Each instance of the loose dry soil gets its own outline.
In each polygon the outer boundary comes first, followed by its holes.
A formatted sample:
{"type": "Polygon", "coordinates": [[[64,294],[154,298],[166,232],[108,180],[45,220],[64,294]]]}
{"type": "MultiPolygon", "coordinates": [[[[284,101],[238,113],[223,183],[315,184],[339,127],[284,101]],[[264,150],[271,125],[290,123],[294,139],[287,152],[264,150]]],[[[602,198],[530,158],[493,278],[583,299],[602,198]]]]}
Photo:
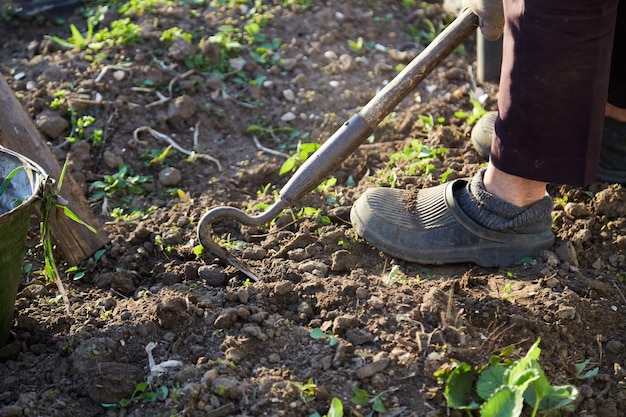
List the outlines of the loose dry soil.
{"type": "MultiPolygon", "coordinates": [[[[267,21],[260,31],[283,46],[265,64],[257,62],[246,49],[224,77],[184,65],[189,56],[220,57],[215,46],[195,47],[227,23],[241,28],[252,13],[251,2],[200,1],[157,7],[129,20],[141,27],[142,43],[105,46],[106,58],[98,64],[88,62],[85,51],[64,50],[45,35],[69,38],[69,22],[85,31],[85,17],[80,13],[66,14],[60,24],[56,17],[12,18],[1,23],[0,70],[61,160],[71,151],[73,175],[90,199],[96,191],[90,184],[118,172],[121,162],[146,179],[141,193],[127,198],[120,191],[91,204],[111,240],[102,256],[78,266],[85,276],[75,281],[71,273],[63,280],[72,300],[69,314],[56,296],[56,286],[40,277],[42,258],[36,226],[32,228],[24,264],[32,266],[20,286],[11,338],[0,350],[0,416],[308,416],[315,412],[325,414],[333,397],[341,399],[347,416],[365,416],[373,409],[351,403],[355,386],[384,399],[385,416],[461,416],[448,408],[433,372],[453,358],[479,367],[502,348],[514,343],[516,359],[540,336],[540,362],[552,384],[574,383],[580,390],[574,415],[613,417],[626,415],[625,291],[626,193],[621,186],[596,183],[587,188],[553,187],[555,246],[530,262],[509,268],[483,268],[465,264],[441,267],[405,263],[384,255],[356,236],[347,219],[351,205],[365,189],[379,185],[405,188],[437,185],[449,168],[448,179],[473,175],[484,163],[469,144],[470,125],[457,112],[471,114],[475,57],[474,38],[467,41],[410,94],[363,145],[335,173],[337,185],[312,193],[267,227],[243,227],[230,220],[214,225],[214,237],[258,272],[261,281],[253,282],[238,270],[209,255],[195,256],[197,221],[210,207],[228,205],[251,211],[268,204],[290,175],[278,175],[285,158],[266,149],[292,154],[299,140],[323,142],[398,72],[396,68],[420,50],[410,28],[427,29],[427,18],[439,23],[444,15],[438,3],[408,9],[399,2],[316,1],[310,7],[282,6],[282,1],[262,2],[267,21]],[[434,158],[432,173],[400,171],[394,180],[389,158],[416,138],[432,149],[446,147],[448,152],[434,158]],[[149,127],[216,160],[190,160],[174,150],[161,162],[150,160],[168,145],[141,127],[149,127]],[[65,144],[72,118],[70,107],[80,116],[93,115],[96,122],[85,130],[87,140],[97,128],[103,131],[100,145],[84,139],[65,144]],[[148,381],[158,398],[138,400],[125,407],[105,408],[102,404],[130,399],[137,384],[148,381]],[[172,26],[194,34],[194,45],[159,39],[172,26]],[[600,372],[593,378],[577,381],[574,365],[588,359],[600,372]],[[306,402],[295,384],[315,383],[314,395],[306,402]],[[116,207],[144,212],[134,217],[112,217],[116,207]],[[337,339],[313,339],[309,332],[318,327],[337,339]],[[60,108],[50,108],[59,90],[67,90],[60,108]],[[420,115],[445,120],[430,128],[421,121],[420,115]],[[150,366],[146,347],[156,343],[151,355],[162,370],[150,366]],[[300,213],[304,207],[319,209],[318,215],[300,213]],[[349,45],[360,38],[364,41],[360,50],[349,45]],[[264,129],[248,132],[252,124],[264,129]]],[[[497,84],[482,83],[486,109],[495,109],[497,84]]],[[[120,18],[119,4],[110,7],[98,29],[120,18]]]]}

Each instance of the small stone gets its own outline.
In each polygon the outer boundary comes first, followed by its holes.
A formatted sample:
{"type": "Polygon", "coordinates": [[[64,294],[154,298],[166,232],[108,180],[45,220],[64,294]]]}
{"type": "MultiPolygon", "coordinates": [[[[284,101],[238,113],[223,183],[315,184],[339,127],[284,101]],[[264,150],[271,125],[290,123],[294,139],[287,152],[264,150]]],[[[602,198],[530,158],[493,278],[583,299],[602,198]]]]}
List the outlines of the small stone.
{"type": "Polygon", "coordinates": [[[334,88],[338,88],[341,84],[340,82],[336,80],[333,80],[329,82],[330,87],[334,88]]]}
{"type": "Polygon", "coordinates": [[[40,284],[30,284],[22,290],[21,295],[27,298],[32,299],[36,298],[41,297],[47,294],[48,292],[45,286],[40,284]]]}
{"type": "Polygon", "coordinates": [[[142,243],[146,241],[150,236],[151,232],[145,226],[145,225],[140,223],[134,231],[130,235],[128,242],[133,245],[137,245],[142,243]]]}
{"type": "Polygon", "coordinates": [[[295,101],[296,97],[295,93],[290,89],[286,89],[282,91],[283,97],[286,99],[284,100],[291,101],[289,102],[295,101]]]}
{"type": "Polygon", "coordinates": [[[274,288],[275,293],[280,296],[286,295],[290,293],[293,289],[295,285],[290,281],[284,280],[277,283],[274,288]]]}
{"type": "Polygon", "coordinates": [[[225,308],[221,312],[214,322],[214,326],[221,329],[225,329],[229,328],[237,321],[238,317],[237,313],[237,309],[231,308],[225,308]]]}
{"type": "Polygon", "coordinates": [[[577,253],[575,248],[571,241],[567,240],[560,243],[557,247],[555,252],[558,258],[564,263],[566,262],[577,267],[579,266],[578,262],[577,253]]]}
{"type": "Polygon", "coordinates": [[[612,340],[606,343],[606,350],[614,354],[621,354],[624,350],[625,346],[624,342],[617,340],[612,340]]]}
{"type": "Polygon", "coordinates": [[[354,268],[357,264],[357,257],[350,252],[346,250],[340,250],[333,253],[331,258],[332,260],[331,269],[336,272],[344,272],[349,271],[354,268]]]}
{"type": "Polygon", "coordinates": [[[560,285],[560,280],[556,277],[552,277],[548,279],[547,279],[545,283],[548,288],[554,288],[560,285]]]}
{"type": "Polygon", "coordinates": [[[235,400],[241,398],[242,394],[240,387],[239,381],[234,377],[226,375],[220,375],[215,379],[211,385],[211,389],[213,393],[221,397],[227,398],[235,400]]]}
{"type": "Polygon", "coordinates": [[[8,405],[0,409],[0,417],[21,417],[24,415],[23,412],[23,408],[18,405],[8,405]]]}
{"type": "Polygon", "coordinates": [[[275,363],[273,364],[280,363],[281,359],[280,355],[277,353],[270,353],[267,358],[269,363],[275,363]]]}
{"type": "Polygon", "coordinates": [[[208,285],[215,287],[221,287],[226,285],[228,279],[226,274],[221,268],[216,265],[203,265],[198,268],[198,274],[199,278],[206,281],[208,285]]]}
{"type": "Polygon", "coordinates": [[[560,319],[565,320],[573,320],[576,316],[576,311],[575,307],[569,306],[565,306],[561,305],[557,311],[557,315],[560,319]]]}
{"type": "Polygon", "coordinates": [[[546,250],[542,251],[541,256],[545,261],[547,265],[554,268],[558,266],[559,262],[559,260],[555,253],[551,251],[546,250]]]}
{"type": "Polygon", "coordinates": [[[568,202],[564,208],[565,213],[575,218],[581,218],[589,215],[589,211],[587,207],[586,207],[584,203],[578,203],[568,202]]]}
{"type": "Polygon", "coordinates": [[[49,137],[53,139],[57,137],[66,132],[66,131],[70,126],[67,120],[66,121],[63,117],[56,113],[51,111],[44,111],[37,115],[35,121],[36,125],[40,131],[49,137]]]}
{"type": "Polygon", "coordinates": [[[303,273],[307,272],[316,276],[320,276],[322,277],[327,275],[328,271],[328,266],[322,262],[317,260],[311,260],[298,265],[298,272],[303,273]]]}
{"type": "Polygon", "coordinates": [[[262,260],[266,258],[267,258],[267,250],[261,247],[255,246],[251,246],[253,247],[246,247],[243,252],[242,254],[242,258],[246,259],[255,260],[262,260]]]}
{"type": "Polygon", "coordinates": [[[172,187],[176,186],[180,183],[182,179],[182,175],[180,171],[176,168],[172,167],[165,167],[160,171],[158,176],[159,178],[159,182],[164,186],[168,187],[172,187]]]}
{"type": "Polygon", "coordinates": [[[358,379],[362,379],[374,376],[374,375],[383,371],[388,367],[390,363],[390,359],[386,358],[382,358],[381,360],[375,361],[364,366],[360,368],[356,371],[356,376],[358,379]]]}
{"type": "Polygon", "coordinates": [[[346,330],[353,328],[358,324],[358,320],[355,316],[347,315],[339,316],[334,319],[332,328],[332,332],[336,334],[342,334],[346,332],[346,330]]]}
{"type": "Polygon", "coordinates": [[[114,272],[111,277],[111,288],[119,292],[124,295],[129,296],[133,295],[136,288],[132,276],[124,272],[114,272]]]}
{"type": "Polygon", "coordinates": [[[177,122],[183,120],[191,118],[196,112],[195,103],[194,99],[188,95],[182,95],[173,100],[170,101],[169,104],[167,117],[169,121],[173,122],[177,122]]]}
{"type": "Polygon", "coordinates": [[[369,290],[366,288],[362,287],[358,287],[356,290],[356,296],[357,298],[362,300],[368,298],[369,294],[369,290]]]}
{"type": "Polygon", "coordinates": [[[182,241],[182,234],[180,230],[176,229],[172,230],[170,230],[166,231],[163,235],[163,243],[166,245],[176,245],[181,243],[182,241]]]}
{"type": "Polygon", "coordinates": [[[347,330],[345,336],[348,341],[355,345],[362,345],[373,341],[374,337],[371,333],[361,328],[356,328],[347,330]]]}
{"type": "Polygon", "coordinates": [[[235,363],[239,363],[243,361],[245,359],[246,355],[244,351],[241,348],[237,347],[229,347],[224,353],[225,358],[227,361],[231,361],[235,363]]]}
{"type": "Polygon", "coordinates": [[[125,76],[125,72],[121,70],[116,70],[118,71],[114,71],[112,75],[115,81],[121,81],[123,80],[125,76]]]}
{"type": "Polygon", "coordinates": [[[298,117],[292,112],[287,112],[281,116],[281,121],[287,122],[295,120],[298,117]]]}
{"type": "Polygon", "coordinates": [[[117,168],[123,163],[123,159],[121,156],[117,155],[112,152],[107,150],[103,154],[103,160],[106,166],[112,169],[116,169],[117,168]]]}
{"type": "Polygon", "coordinates": [[[333,51],[329,50],[329,51],[324,52],[324,57],[327,59],[332,61],[338,59],[338,58],[337,54],[333,51]]]}
{"type": "Polygon", "coordinates": [[[373,296],[368,300],[368,304],[373,308],[376,309],[380,309],[384,308],[385,304],[381,299],[375,296],[373,296]]]}
{"type": "Polygon", "coordinates": [[[179,38],[172,43],[168,51],[168,57],[169,57],[177,61],[183,61],[198,52],[198,48],[192,44],[183,39],[179,38]]]}

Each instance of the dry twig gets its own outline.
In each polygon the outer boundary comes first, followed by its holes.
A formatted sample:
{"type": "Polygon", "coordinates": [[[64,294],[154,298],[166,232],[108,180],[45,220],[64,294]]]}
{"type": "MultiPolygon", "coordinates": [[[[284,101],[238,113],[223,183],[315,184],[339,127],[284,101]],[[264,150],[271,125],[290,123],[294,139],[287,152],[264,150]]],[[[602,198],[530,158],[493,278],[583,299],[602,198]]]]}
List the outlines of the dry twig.
{"type": "Polygon", "coordinates": [[[136,141],[139,142],[138,134],[142,132],[146,132],[155,138],[166,142],[169,144],[175,149],[182,153],[194,158],[203,159],[215,163],[220,171],[222,170],[222,166],[220,162],[215,158],[209,155],[196,153],[195,151],[190,151],[182,147],[175,141],[167,135],[157,131],[148,126],[143,126],[138,128],[133,132],[133,136],[136,141]]]}

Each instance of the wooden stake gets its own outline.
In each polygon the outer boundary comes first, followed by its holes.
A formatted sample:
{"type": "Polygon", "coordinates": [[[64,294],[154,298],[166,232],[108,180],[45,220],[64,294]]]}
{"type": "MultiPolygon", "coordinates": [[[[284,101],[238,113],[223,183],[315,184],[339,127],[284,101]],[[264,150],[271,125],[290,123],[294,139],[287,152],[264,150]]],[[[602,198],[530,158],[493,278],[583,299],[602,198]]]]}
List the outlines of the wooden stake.
{"type": "MultiPolygon", "coordinates": [[[[4,77],[0,75],[0,144],[31,159],[38,164],[54,179],[58,180],[62,168],[50,148],[43,139],[41,134],[8,85],[4,77]]],[[[51,217],[52,236],[62,257],[71,265],[76,265],[102,247],[107,243],[108,239],[98,220],[90,208],[83,192],[68,172],[64,179],[61,194],[65,199],[70,200],[68,206],[78,217],[98,230],[97,234],[93,233],[81,225],[69,219],[51,217]]]]}

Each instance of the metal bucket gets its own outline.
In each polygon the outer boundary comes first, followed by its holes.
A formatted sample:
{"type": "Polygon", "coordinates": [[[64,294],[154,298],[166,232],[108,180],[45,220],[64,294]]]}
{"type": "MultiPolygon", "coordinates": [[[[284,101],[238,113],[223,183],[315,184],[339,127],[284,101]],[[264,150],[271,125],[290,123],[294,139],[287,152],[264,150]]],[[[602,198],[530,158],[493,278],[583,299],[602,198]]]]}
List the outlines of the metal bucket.
{"type": "Polygon", "coordinates": [[[0,185],[16,167],[24,167],[11,178],[8,186],[0,196],[0,346],[4,345],[8,338],[13,319],[14,307],[22,269],[24,252],[26,247],[26,239],[30,224],[31,209],[39,196],[46,176],[42,168],[26,157],[10,150],[0,147],[0,185]]]}

